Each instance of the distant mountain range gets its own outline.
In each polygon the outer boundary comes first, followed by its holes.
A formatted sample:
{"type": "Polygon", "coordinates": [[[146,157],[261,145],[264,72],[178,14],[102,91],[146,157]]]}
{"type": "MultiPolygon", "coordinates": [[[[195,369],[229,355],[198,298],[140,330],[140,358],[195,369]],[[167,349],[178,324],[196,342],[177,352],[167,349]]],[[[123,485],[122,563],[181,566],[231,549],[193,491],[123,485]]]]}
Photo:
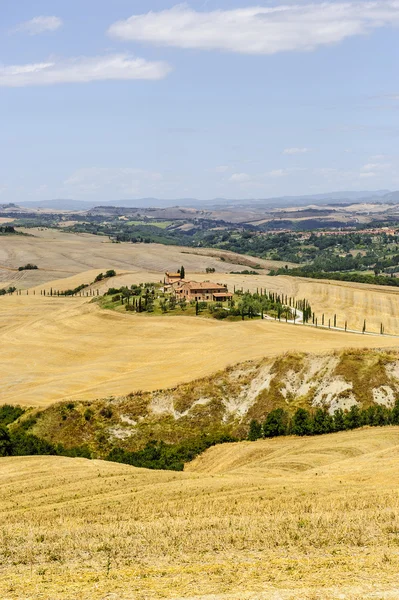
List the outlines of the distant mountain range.
{"type": "Polygon", "coordinates": [[[345,191],[324,193],[311,195],[289,196],[261,199],[236,199],[216,198],[208,200],[201,200],[190,198],[168,199],[146,198],[127,200],[93,201],[82,201],[71,199],[59,199],[27,202],[20,202],[19,206],[27,208],[78,211],[86,211],[98,206],[105,206],[135,208],[139,208],[185,206],[199,209],[204,208],[249,207],[253,206],[259,208],[264,206],[269,208],[300,205],[309,203],[323,205],[333,203],[363,202],[372,203],[399,203],[399,191],[379,190],[375,191],[345,191]]]}

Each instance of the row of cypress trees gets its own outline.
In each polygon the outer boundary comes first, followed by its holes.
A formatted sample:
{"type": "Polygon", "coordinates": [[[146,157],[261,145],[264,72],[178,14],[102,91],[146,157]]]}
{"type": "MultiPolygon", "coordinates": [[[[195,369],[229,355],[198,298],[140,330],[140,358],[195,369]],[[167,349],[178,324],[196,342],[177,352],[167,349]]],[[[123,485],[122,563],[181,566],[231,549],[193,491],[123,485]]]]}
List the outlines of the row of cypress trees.
{"type": "Polygon", "coordinates": [[[340,431],[351,430],[365,426],[376,426],[399,425],[399,397],[392,408],[374,404],[364,409],[355,404],[347,412],[340,409],[331,414],[325,408],[318,408],[312,411],[300,408],[291,416],[288,412],[281,408],[275,409],[268,414],[263,422],[254,419],[250,422],[248,440],[253,441],[262,438],[269,438],[290,435],[305,436],[318,435],[340,431]]]}

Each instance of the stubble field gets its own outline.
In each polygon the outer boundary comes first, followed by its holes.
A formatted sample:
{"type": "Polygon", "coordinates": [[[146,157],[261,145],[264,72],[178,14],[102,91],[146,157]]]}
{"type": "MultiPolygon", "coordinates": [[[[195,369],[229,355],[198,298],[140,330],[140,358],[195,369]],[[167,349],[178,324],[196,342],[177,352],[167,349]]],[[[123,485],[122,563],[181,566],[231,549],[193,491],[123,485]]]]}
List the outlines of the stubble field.
{"type": "Polygon", "coordinates": [[[158,599],[259,600],[393,599],[399,596],[397,573],[399,566],[399,477],[398,473],[399,427],[346,432],[307,439],[290,438],[225,445],[212,448],[193,463],[185,473],[152,472],[110,463],[51,457],[9,458],[0,461],[0,510],[2,542],[0,546],[0,597],[9,600],[24,598],[70,600],[154,600],[158,599]]]}

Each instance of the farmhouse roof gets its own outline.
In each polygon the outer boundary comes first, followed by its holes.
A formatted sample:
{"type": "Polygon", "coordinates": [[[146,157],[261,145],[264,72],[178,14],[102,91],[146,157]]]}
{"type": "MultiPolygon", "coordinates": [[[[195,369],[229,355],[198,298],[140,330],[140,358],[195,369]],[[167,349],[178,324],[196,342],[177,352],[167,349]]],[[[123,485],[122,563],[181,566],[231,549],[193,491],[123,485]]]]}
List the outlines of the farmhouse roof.
{"type": "Polygon", "coordinates": [[[215,298],[228,297],[233,297],[233,294],[229,292],[224,292],[226,293],[215,293],[213,294],[215,298]]]}
{"type": "Polygon", "coordinates": [[[223,289],[227,291],[227,287],[225,285],[221,284],[216,284],[208,281],[202,282],[198,282],[190,281],[185,284],[185,287],[187,287],[190,289],[201,289],[214,290],[218,290],[223,289]]]}

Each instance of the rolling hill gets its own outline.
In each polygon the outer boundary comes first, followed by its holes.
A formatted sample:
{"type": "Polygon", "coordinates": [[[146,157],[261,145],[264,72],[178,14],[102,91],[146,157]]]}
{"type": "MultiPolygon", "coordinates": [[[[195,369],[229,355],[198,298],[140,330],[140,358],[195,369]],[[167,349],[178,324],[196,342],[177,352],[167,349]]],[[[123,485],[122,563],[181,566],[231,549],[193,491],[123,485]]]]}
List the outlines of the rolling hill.
{"type": "Polygon", "coordinates": [[[237,364],[210,376],[168,389],[145,392],[141,391],[120,397],[108,397],[87,402],[73,401],[54,404],[41,411],[28,411],[20,422],[30,424],[24,429],[54,444],[62,443],[66,448],[87,445],[96,456],[105,457],[115,447],[131,451],[141,450],[150,441],[155,440],[173,444],[199,439],[204,435],[213,436],[229,435],[239,439],[246,438],[251,419],[262,422],[273,409],[282,408],[292,417],[299,407],[313,412],[316,408],[326,409],[332,414],[339,409],[346,411],[355,405],[365,409],[374,405],[392,407],[399,393],[399,353],[395,351],[352,350],[319,355],[296,353],[237,364]]]}
{"type": "Polygon", "coordinates": [[[181,473],[149,471],[98,461],[49,457],[5,458],[0,461],[1,574],[0,579],[0,596],[9,600],[25,598],[99,600],[111,598],[126,600],[153,600],[163,598],[172,600],[266,600],[393,599],[398,597],[399,468],[399,427],[386,427],[302,439],[292,438],[224,445],[210,449],[181,473]]]}

